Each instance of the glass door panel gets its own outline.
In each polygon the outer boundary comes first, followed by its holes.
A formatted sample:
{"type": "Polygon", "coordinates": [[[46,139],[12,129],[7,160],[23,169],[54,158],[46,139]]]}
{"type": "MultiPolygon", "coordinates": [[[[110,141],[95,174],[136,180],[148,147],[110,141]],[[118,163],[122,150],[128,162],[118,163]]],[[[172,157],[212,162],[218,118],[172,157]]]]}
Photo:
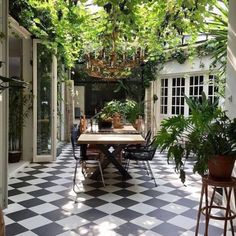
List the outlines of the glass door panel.
{"type": "Polygon", "coordinates": [[[52,116],[51,111],[52,103],[51,99],[52,83],[52,56],[50,52],[46,51],[46,47],[42,44],[38,44],[37,47],[37,155],[52,155],[51,142],[51,134],[52,116]]]}
{"type": "Polygon", "coordinates": [[[56,89],[56,76],[54,76],[54,68],[56,63],[54,63],[53,56],[45,46],[35,39],[34,44],[34,100],[34,122],[35,132],[34,139],[35,137],[34,146],[34,161],[50,161],[55,159],[56,151],[55,153],[56,139],[55,131],[56,118],[55,114],[56,109],[55,105],[56,89]]]}

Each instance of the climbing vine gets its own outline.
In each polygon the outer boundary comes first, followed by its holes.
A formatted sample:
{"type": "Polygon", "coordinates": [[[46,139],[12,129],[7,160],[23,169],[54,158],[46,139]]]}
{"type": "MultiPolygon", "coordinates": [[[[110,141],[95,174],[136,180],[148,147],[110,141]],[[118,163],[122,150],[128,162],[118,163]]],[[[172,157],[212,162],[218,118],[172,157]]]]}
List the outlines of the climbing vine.
{"type": "MultiPolygon", "coordinates": [[[[196,40],[198,32],[204,32],[205,28],[205,18],[209,16],[209,11],[216,0],[155,0],[94,0],[94,7],[88,6],[87,1],[67,0],[12,0],[10,3],[10,13],[16,18],[38,38],[42,39],[46,43],[48,47],[56,52],[58,56],[63,57],[65,63],[68,67],[72,67],[78,60],[85,61],[85,55],[91,52],[98,53],[103,48],[109,48],[111,45],[111,37],[112,33],[117,34],[116,47],[117,52],[124,52],[128,55],[132,55],[137,50],[141,48],[145,56],[145,61],[151,61],[158,62],[166,48],[173,48],[180,44],[183,35],[190,35],[189,40],[189,44],[196,40]]],[[[183,63],[184,58],[180,59],[183,63]]]]}

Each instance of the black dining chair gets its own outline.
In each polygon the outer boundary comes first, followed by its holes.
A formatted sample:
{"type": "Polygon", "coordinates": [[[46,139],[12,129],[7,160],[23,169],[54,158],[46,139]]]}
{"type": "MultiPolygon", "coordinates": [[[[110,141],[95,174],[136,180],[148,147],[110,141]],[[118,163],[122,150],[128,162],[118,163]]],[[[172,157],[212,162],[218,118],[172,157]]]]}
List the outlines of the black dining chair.
{"type": "Polygon", "coordinates": [[[75,166],[73,181],[73,191],[76,193],[80,193],[74,188],[79,188],[76,182],[77,176],[77,171],[79,166],[81,166],[82,172],[85,178],[86,176],[87,178],[86,171],[89,168],[97,168],[98,166],[100,173],[102,182],[104,187],[105,187],[104,176],[103,178],[103,173],[100,161],[100,153],[97,153],[97,155],[91,154],[93,155],[86,155],[86,157],[84,153],[84,149],[86,153],[86,149],[80,148],[80,156],[76,155],[76,143],[79,135],[78,133],[78,129],[75,127],[73,127],[71,133],[71,138],[72,150],[73,156],[75,160],[76,161],[75,166]],[[82,151],[83,155],[81,153],[82,151]]]}
{"type": "Polygon", "coordinates": [[[157,145],[156,147],[155,142],[154,139],[151,143],[144,146],[139,147],[125,150],[124,153],[123,157],[126,161],[125,167],[127,171],[128,171],[130,160],[139,161],[137,162],[141,161],[144,163],[148,174],[150,173],[151,177],[154,181],[155,186],[157,186],[157,184],[151,168],[149,161],[153,160],[154,157],[157,149],[157,145]]]}
{"type": "Polygon", "coordinates": [[[144,140],[145,138],[145,143],[143,144],[131,144],[127,146],[126,145],[125,151],[127,151],[131,149],[134,149],[144,147],[150,144],[152,132],[151,130],[148,130],[146,134],[144,140]]]}

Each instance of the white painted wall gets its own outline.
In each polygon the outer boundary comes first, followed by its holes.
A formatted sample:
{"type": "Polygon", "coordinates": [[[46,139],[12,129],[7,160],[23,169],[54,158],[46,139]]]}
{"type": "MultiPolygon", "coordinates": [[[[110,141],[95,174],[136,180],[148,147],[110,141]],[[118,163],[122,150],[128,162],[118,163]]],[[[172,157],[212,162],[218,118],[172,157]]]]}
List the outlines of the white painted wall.
{"type": "MultiPolygon", "coordinates": [[[[236,22],[235,18],[236,6],[236,1],[234,0],[230,0],[229,3],[229,20],[228,24],[229,24],[228,38],[227,59],[227,66],[226,85],[226,89],[225,93],[226,97],[225,103],[225,107],[228,112],[229,117],[234,118],[236,117],[236,92],[235,94],[236,88],[236,22]]],[[[233,196],[231,200],[231,206],[234,211],[236,211],[236,205],[235,196],[233,196]]],[[[233,172],[233,176],[236,176],[236,163],[233,172]]],[[[236,223],[236,219],[234,219],[234,223],[236,223]]],[[[225,197],[224,199],[224,204],[225,202],[225,197]]]]}
{"type": "Polygon", "coordinates": [[[236,1],[234,0],[230,0],[229,3],[229,30],[228,34],[227,63],[228,61],[227,67],[226,88],[226,92],[225,90],[226,96],[225,106],[228,113],[228,114],[231,118],[236,117],[236,92],[235,94],[236,88],[236,22],[235,18],[236,6],[236,1]]]}
{"type": "MultiPolygon", "coordinates": [[[[3,208],[7,206],[7,179],[8,173],[7,175],[8,155],[8,90],[3,91],[5,92],[0,93],[0,204],[3,208]]],[[[8,77],[8,39],[7,41],[8,33],[8,24],[7,20],[8,10],[8,0],[0,0],[0,32],[4,32],[5,36],[0,43],[0,61],[4,62],[0,70],[0,75],[3,76],[8,77]]]]}
{"type": "Polygon", "coordinates": [[[176,75],[183,74],[187,72],[194,73],[200,73],[204,72],[209,71],[211,62],[212,62],[211,57],[212,56],[205,56],[201,58],[195,58],[191,60],[185,60],[187,61],[183,64],[180,64],[175,60],[165,63],[164,67],[163,68],[160,72],[160,76],[164,77],[166,75],[176,75]],[[204,67],[201,67],[201,65],[204,65],[204,67]]]}

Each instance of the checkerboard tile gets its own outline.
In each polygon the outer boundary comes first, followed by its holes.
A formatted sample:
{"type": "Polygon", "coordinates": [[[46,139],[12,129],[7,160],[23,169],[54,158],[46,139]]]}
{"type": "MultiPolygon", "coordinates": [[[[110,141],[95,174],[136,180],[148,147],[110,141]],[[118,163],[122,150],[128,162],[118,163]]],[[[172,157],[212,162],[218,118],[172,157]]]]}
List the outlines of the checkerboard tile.
{"type": "MultiPolygon", "coordinates": [[[[4,210],[7,236],[17,235],[28,236],[33,236],[37,235],[48,236],[58,235],[63,236],[94,235],[107,235],[122,236],[126,235],[139,236],[193,236],[195,230],[201,183],[198,176],[192,174],[192,161],[187,162],[187,170],[190,174],[187,177],[187,187],[183,186],[174,170],[173,165],[167,164],[165,155],[157,152],[154,159],[151,164],[158,186],[156,187],[141,165],[137,165],[137,163],[131,163],[129,171],[133,178],[124,183],[116,170],[111,164],[104,172],[106,188],[101,183],[84,178],[79,169],[78,173],[80,192],[77,196],[72,189],[72,182],[74,167],[75,165],[72,154],[71,145],[67,144],[63,149],[62,153],[54,163],[33,163],[20,172],[13,178],[9,180],[9,204],[8,208],[4,210]]],[[[209,229],[209,235],[222,235],[222,223],[211,222],[209,229]]],[[[204,220],[201,218],[199,235],[203,235],[204,225],[204,220]]],[[[79,152],[79,148],[75,151],[79,152]]]]}

